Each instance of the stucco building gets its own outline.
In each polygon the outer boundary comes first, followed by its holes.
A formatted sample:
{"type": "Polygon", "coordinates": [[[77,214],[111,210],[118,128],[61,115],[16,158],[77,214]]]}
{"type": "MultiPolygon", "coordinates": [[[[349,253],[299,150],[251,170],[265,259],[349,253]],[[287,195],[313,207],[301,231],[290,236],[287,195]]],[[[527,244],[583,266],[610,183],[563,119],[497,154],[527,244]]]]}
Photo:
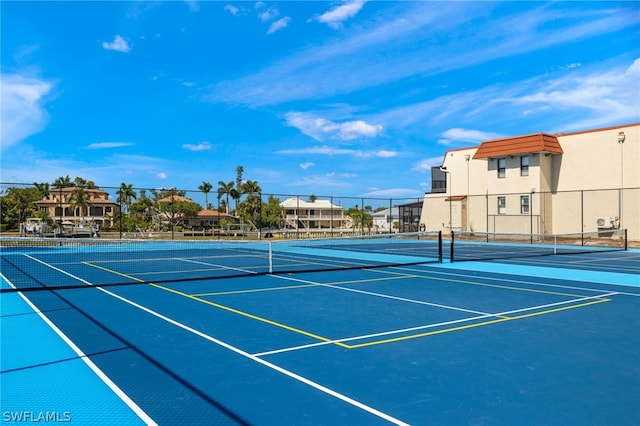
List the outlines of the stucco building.
{"type": "Polygon", "coordinates": [[[551,234],[583,232],[627,228],[630,240],[640,240],[640,122],[629,125],[619,126],[572,133],[556,134],[540,133],[486,141],[477,146],[447,151],[441,166],[432,168],[432,191],[425,194],[420,222],[428,230],[551,234]]]}
{"type": "Polygon", "coordinates": [[[92,189],[82,188],[82,190],[87,196],[87,209],[82,209],[78,206],[74,206],[72,201],[74,192],[79,189],[76,187],[66,187],[51,190],[46,198],[35,203],[39,210],[44,212],[50,217],[60,222],[66,221],[77,222],[83,222],[95,224],[102,226],[113,226],[113,220],[120,211],[120,205],[109,199],[109,194],[99,189],[92,189]]]}

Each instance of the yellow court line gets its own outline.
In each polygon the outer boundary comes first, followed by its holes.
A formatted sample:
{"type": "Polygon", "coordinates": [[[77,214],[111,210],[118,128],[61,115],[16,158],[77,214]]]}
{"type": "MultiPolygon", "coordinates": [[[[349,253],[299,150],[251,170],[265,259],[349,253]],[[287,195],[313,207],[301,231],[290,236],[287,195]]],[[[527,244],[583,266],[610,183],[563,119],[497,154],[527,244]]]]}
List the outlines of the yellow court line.
{"type": "MultiPolygon", "coordinates": [[[[346,348],[348,346],[339,342],[335,342],[331,339],[321,336],[280,323],[229,307],[213,302],[176,290],[153,283],[148,283],[153,287],[197,301],[224,310],[255,320],[300,334],[325,342],[332,342],[332,343],[346,348]]],[[[82,262],[85,264],[92,267],[140,282],[146,282],[138,278],[134,277],[97,265],[92,264],[88,262],[82,262]]]]}
{"type": "Polygon", "coordinates": [[[610,299],[599,299],[594,301],[576,305],[562,307],[533,313],[525,314],[513,317],[508,317],[472,324],[444,329],[428,332],[411,335],[388,339],[353,345],[346,345],[348,349],[355,349],[382,344],[390,343],[440,334],[468,329],[510,321],[548,314],[576,308],[584,307],[610,301],[610,299]]]}
{"type": "Polygon", "coordinates": [[[255,320],[300,334],[325,342],[330,342],[346,348],[348,346],[340,342],[336,342],[331,339],[293,327],[245,312],[223,305],[203,299],[197,297],[183,292],[153,283],[149,285],[202,303],[230,312],[255,320]]]}
{"type": "Polygon", "coordinates": [[[81,262],[88,266],[89,266],[120,276],[139,282],[144,283],[145,281],[139,278],[126,274],[98,265],[85,261],[81,262]]]}
{"type": "MultiPolygon", "coordinates": [[[[553,313],[576,308],[584,307],[604,302],[610,301],[610,299],[595,299],[594,301],[576,305],[568,306],[537,312],[512,317],[502,316],[498,316],[498,319],[472,324],[416,334],[352,345],[345,344],[335,339],[331,339],[255,315],[226,306],[200,298],[196,296],[153,283],[148,284],[162,290],[224,310],[261,322],[303,335],[324,342],[333,344],[348,349],[355,349],[382,344],[390,343],[468,329],[509,321],[516,320],[553,313]]],[[[143,280],[97,265],[92,264],[88,262],[83,262],[84,264],[124,277],[140,282],[144,282],[143,280]]],[[[447,280],[450,281],[457,281],[468,284],[485,285],[485,284],[455,280],[447,280]]],[[[397,274],[402,276],[398,278],[413,276],[415,275],[397,274]]],[[[310,284],[307,286],[320,286],[329,284],[310,284]]],[[[515,290],[520,290],[527,291],[527,289],[513,288],[515,290]]],[[[416,275],[414,277],[423,278],[429,278],[416,275]]],[[[560,294],[562,293],[545,292],[553,294],[560,294]]],[[[395,274],[392,271],[387,273],[395,274]]],[[[367,280],[357,280],[360,281],[369,281],[367,280]]]]}
{"type": "Polygon", "coordinates": [[[451,282],[465,284],[488,287],[510,290],[553,295],[582,298],[584,295],[556,292],[552,291],[509,286],[494,284],[483,283],[474,281],[460,280],[456,279],[435,277],[430,276],[414,275],[392,272],[394,271],[376,270],[370,270],[372,271],[390,274],[398,274],[408,278],[412,277],[430,280],[434,280],[451,282]]]}

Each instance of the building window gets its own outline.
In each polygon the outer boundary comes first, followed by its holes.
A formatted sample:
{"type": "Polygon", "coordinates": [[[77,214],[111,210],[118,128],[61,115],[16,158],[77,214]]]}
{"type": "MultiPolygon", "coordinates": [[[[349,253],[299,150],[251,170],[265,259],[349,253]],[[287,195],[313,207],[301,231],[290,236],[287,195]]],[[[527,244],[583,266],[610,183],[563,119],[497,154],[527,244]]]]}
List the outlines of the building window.
{"type": "Polygon", "coordinates": [[[520,168],[521,176],[528,176],[529,174],[529,156],[521,156],[520,159],[520,168]]]}
{"type": "Polygon", "coordinates": [[[528,214],[529,212],[529,195],[524,195],[520,197],[521,211],[522,214],[528,214]]]}
{"type": "Polygon", "coordinates": [[[505,214],[506,214],[506,197],[502,196],[499,196],[498,199],[498,214],[502,215],[505,214]]]}
{"type": "Polygon", "coordinates": [[[498,178],[505,178],[506,164],[506,159],[504,158],[500,158],[496,161],[498,161],[498,178]]]}

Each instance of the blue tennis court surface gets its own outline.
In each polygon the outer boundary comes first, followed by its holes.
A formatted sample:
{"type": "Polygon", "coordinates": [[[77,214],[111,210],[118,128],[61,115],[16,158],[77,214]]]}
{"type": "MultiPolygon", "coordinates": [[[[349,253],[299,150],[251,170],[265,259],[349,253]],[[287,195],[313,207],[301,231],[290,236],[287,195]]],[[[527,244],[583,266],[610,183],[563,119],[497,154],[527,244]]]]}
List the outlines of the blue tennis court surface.
{"type": "MultiPolygon", "coordinates": [[[[4,286],[15,285],[5,273],[10,267],[27,271],[23,279],[33,285],[52,279],[80,283],[82,288],[1,293],[1,394],[3,422],[68,421],[80,424],[143,424],[362,425],[383,424],[444,425],[581,425],[588,424],[631,425],[640,423],[640,250],[474,262],[367,267],[383,260],[379,256],[409,257],[415,245],[399,246],[372,255],[355,248],[332,257],[330,248],[316,247],[315,263],[339,265],[334,271],[297,272],[295,268],[306,262],[302,251],[276,254],[281,264],[294,269],[280,274],[250,274],[265,264],[245,262],[242,276],[171,282],[170,275],[180,275],[186,264],[207,274],[236,267],[226,261],[241,254],[208,258],[202,251],[187,256],[150,256],[126,259],[90,253],[60,260],[43,252],[14,255],[3,266],[4,286]],[[116,280],[136,284],[105,287],[90,287],[116,280]],[[366,257],[366,268],[356,267],[366,257]]],[[[242,256],[263,259],[264,251],[243,251],[242,256]]]]}

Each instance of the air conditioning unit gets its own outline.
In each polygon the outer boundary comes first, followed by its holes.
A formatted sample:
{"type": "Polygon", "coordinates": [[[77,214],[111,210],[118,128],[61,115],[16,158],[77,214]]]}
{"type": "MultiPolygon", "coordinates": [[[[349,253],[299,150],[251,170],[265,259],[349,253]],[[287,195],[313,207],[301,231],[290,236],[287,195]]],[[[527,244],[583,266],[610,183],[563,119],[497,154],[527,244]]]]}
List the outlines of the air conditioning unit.
{"type": "Polygon", "coordinates": [[[597,217],[596,222],[596,224],[597,228],[602,229],[609,229],[614,228],[616,227],[615,220],[613,217],[597,217]]]}

